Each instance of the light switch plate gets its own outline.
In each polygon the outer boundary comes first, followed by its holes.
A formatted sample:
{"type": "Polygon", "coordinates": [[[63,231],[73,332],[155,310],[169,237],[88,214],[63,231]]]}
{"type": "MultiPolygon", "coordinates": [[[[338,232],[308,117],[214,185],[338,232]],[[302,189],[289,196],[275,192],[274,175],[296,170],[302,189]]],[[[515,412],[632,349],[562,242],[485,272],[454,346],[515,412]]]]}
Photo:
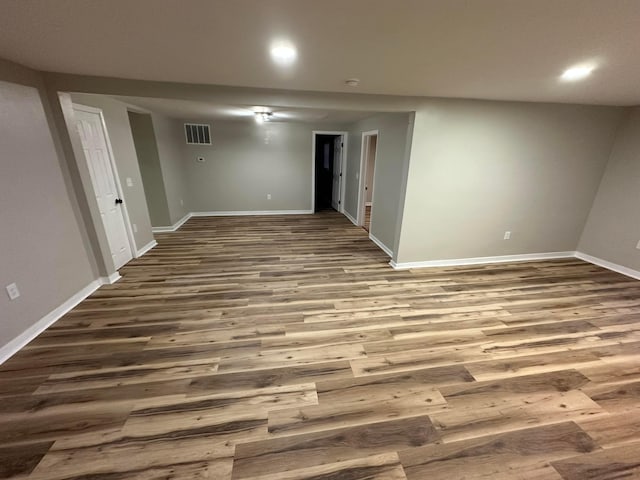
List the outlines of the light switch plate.
{"type": "Polygon", "coordinates": [[[132,187],[133,186],[133,182],[131,178],[129,177],[127,177],[126,180],[126,184],[128,187],[132,187]]]}

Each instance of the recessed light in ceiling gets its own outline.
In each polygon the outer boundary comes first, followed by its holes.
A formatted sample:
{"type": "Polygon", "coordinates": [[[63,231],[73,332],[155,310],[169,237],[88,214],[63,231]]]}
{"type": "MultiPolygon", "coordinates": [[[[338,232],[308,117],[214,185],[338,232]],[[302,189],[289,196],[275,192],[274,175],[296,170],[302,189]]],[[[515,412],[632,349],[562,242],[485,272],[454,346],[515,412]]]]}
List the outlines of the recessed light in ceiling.
{"type": "Polygon", "coordinates": [[[585,64],[581,65],[577,65],[569,68],[562,73],[561,78],[564,81],[576,81],[581,80],[587,77],[592,73],[595,68],[594,64],[585,64]]]}
{"type": "Polygon", "coordinates": [[[273,112],[264,111],[262,112],[255,112],[255,119],[257,123],[261,124],[268,121],[272,118],[273,112]]]}
{"type": "Polygon", "coordinates": [[[296,60],[297,56],[297,51],[295,47],[288,42],[281,42],[274,43],[270,51],[273,61],[279,65],[283,66],[287,66],[292,64],[296,60]]]}
{"type": "Polygon", "coordinates": [[[346,85],[350,87],[358,87],[360,83],[360,80],[356,78],[350,78],[352,79],[347,79],[345,82],[346,85]]]}

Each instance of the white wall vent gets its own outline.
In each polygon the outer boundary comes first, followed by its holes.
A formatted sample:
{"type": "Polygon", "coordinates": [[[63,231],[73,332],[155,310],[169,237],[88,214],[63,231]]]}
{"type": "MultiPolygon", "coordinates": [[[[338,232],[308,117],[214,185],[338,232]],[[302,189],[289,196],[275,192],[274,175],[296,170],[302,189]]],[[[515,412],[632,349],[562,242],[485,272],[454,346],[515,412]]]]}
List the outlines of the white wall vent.
{"type": "Polygon", "coordinates": [[[210,125],[206,124],[193,124],[185,123],[185,127],[186,143],[196,145],[211,145],[210,125]]]}

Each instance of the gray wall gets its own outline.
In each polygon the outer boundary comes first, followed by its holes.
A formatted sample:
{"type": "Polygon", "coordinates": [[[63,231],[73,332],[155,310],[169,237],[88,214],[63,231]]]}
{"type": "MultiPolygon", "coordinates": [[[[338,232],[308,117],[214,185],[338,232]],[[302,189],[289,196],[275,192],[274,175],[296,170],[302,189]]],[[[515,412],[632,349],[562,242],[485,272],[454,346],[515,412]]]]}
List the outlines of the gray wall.
{"type": "Polygon", "coordinates": [[[640,107],[635,107],[629,113],[619,131],[607,167],[585,227],[578,249],[582,252],[635,270],[640,270],[640,251],[636,247],[640,239],[640,107]]]}
{"type": "Polygon", "coordinates": [[[190,210],[188,198],[191,186],[187,184],[187,170],[188,163],[185,158],[185,150],[186,144],[181,122],[156,113],[151,113],[152,119],[165,189],[166,199],[169,210],[170,224],[174,224],[186,215],[190,210]]]}
{"type": "Polygon", "coordinates": [[[124,201],[131,223],[136,225],[137,230],[134,234],[137,251],[154,240],[151,228],[151,223],[143,184],[126,105],[108,97],[99,95],[71,94],[72,102],[101,109],[103,114],[119,177],[123,191],[124,201]],[[127,186],[127,178],[131,179],[132,185],[127,186]]]}
{"type": "Polygon", "coordinates": [[[0,286],[3,290],[0,295],[0,348],[22,333],[51,311],[63,303],[96,278],[96,265],[92,263],[72,201],[72,194],[68,189],[62,165],[65,161],[59,146],[55,143],[50,124],[49,108],[41,78],[37,73],[0,60],[0,205],[0,265],[0,286]],[[22,296],[11,302],[4,291],[4,286],[16,281],[22,296]]]}
{"type": "Polygon", "coordinates": [[[429,100],[416,113],[405,204],[397,262],[407,262],[575,250],[601,178],[623,110],[616,108],[524,103],[441,100],[429,100]],[[511,240],[503,240],[504,231],[512,231],[511,240]]]}
{"type": "Polygon", "coordinates": [[[252,121],[211,121],[212,146],[198,146],[188,145],[186,149],[186,166],[191,194],[192,210],[197,212],[224,211],[311,210],[312,144],[312,125],[274,122],[260,125],[252,121]],[[205,163],[197,163],[197,157],[205,157],[205,163]],[[267,194],[271,194],[271,200],[267,200],[267,194]]]}
{"type": "Polygon", "coordinates": [[[155,227],[168,226],[172,224],[169,212],[161,166],[158,151],[151,115],[132,112],[129,112],[129,121],[137,156],[151,223],[155,227]]]}
{"type": "Polygon", "coordinates": [[[378,134],[374,184],[374,195],[371,220],[370,232],[393,252],[396,242],[397,232],[396,225],[403,194],[402,184],[404,159],[408,149],[407,134],[411,127],[411,115],[406,113],[384,113],[363,120],[349,127],[349,135],[345,203],[345,209],[353,218],[357,220],[359,182],[361,155],[362,133],[367,131],[378,130],[378,134]]]}

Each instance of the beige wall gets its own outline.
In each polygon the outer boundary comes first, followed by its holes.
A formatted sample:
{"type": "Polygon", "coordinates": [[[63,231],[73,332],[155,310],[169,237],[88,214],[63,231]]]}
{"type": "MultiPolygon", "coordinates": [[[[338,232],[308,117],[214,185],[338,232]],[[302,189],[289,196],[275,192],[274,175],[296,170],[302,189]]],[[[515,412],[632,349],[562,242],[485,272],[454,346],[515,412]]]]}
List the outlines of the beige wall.
{"type": "Polygon", "coordinates": [[[628,114],[618,133],[610,158],[578,247],[579,251],[625,267],[640,271],[640,250],[636,247],[640,241],[640,107],[634,107],[628,114]]]}
{"type": "Polygon", "coordinates": [[[155,227],[170,226],[171,222],[158,150],[151,115],[141,113],[129,112],[129,119],[144,188],[151,224],[155,227]]]}
{"type": "Polygon", "coordinates": [[[575,250],[606,164],[608,156],[623,110],[618,108],[522,103],[451,100],[429,100],[416,113],[406,195],[397,262],[408,262],[575,250]],[[511,240],[503,240],[504,231],[511,231],[511,240]]]}
{"type": "Polygon", "coordinates": [[[370,232],[393,252],[397,237],[397,223],[403,195],[403,170],[409,146],[407,140],[408,134],[411,130],[412,115],[405,113],[384,113],[365,119],[349,127],[349,137],[345,201],[345,209],[353,218],[357,219],[360,166],[361,161],[362,133],[367,131],[378,130],[376,153],[375,175],[373,189],[374,193],[370,232]]]}
{"type": "Polygon", "coordinates": [[[71,93],[72,102],[101,109],[103,115],[123,192],[123,198],[131,223],[135,225],[137,230],[134,234],[137,251],[154,240],[151,229],[151,225],[145,193],[131,129],[126,105],[108,97],[97,95],[75,94],[71,93]],[[127,179],[131,179],[131,187],[127,183],[127,179]]]}
{"type": "Polygon", "coordinates": [[[38,74],[8,62],[0,61],[0,206],[0,266],[0,349],[86,286],[96,278],[96,265],[91,260],[72,202],[73,194],[69,192],[63,169],[63,154],[55,144],[48,115],[44,112],[48,106],[41,78],[38,74]],[[12,302],[7,296],[4,287],[13,282],[17,283],[22,296],[12,302]]]}
{"type": "Polygon", "coordinates": [[[218,211],[228,211],[311,210],[312,152],[312,132],[315,128],[308,124],[275,122],[259,125],[252,121],[211,122],[212,146],[187,145],[186,165],[191,193],[192,210],[197,212],[218,211]],[[197,163],[197,157],[204,157],[205,163],[197,163]],[[267,200],[267,194],[271,194],[271,200],[267,200]]]}
{"type": "Polygon", "coordinates": [[[188,199],[191,186],[187,184],[187,170],[188,163],[185,158],[185,152],[186,143],[181,122],[156,113],[151,113],[152,120],[165,189],[166,199],[169,210],[170,224],[174,224],[182,218],[191,210],[188,199]]]}

